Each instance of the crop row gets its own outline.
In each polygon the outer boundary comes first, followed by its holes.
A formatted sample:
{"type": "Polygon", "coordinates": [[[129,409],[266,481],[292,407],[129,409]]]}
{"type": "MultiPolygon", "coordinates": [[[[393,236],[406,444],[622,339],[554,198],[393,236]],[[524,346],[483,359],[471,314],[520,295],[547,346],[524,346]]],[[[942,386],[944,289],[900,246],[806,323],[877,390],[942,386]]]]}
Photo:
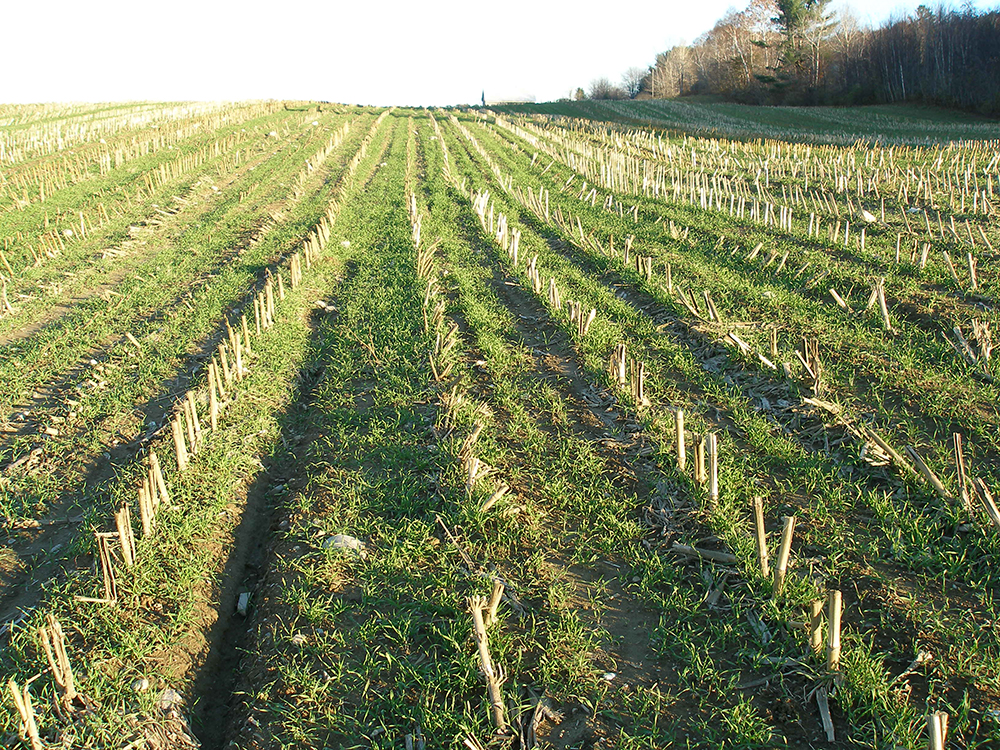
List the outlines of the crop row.
{"type": "MultiPolygon", "coordinates": [[[[225,589],[223,607],[230,607],[236,590],[226,576],[225,558],[250,541],[238,538],[238,517],[218,513],[247,487],[252,477],[243,474],[260,450],[269,450],[268,424],[273,426],[277,412],[258,408],[262,401],[278,408],[290,398],[296,371],[287,357],[305,343],[301,314],[313,303],[302,288],[303,270],[316,265],[329,242],[341,201],[354,189],[361,165],[377,163],[378,149],[369,154],[369,147],[384,139],[385,112],[374,123],[334,182],[301,183],[312,226],[300,249],[259,274],[250,296],[230,309],[221,328],[222,340],[207,365],[198,368],[181,393],[169,394],[171,400],[180,397],[163,426],[174,425],[171,436],[158,429],[143,442],[142,456],[149,450],[151,464],[135,460],[104,488],[115,514],[111,532],[100,531],[104,502],[90,507],[86,516],[98,525],[98,533],[88,541],[82,530],[69,542],[79,552],[91,552],[99,581],[99,595],[89,598],[88,570],[66,571],[43,598],[44,606],[58,613],[89,648],[84,651],[70,649],[78,669],[88,677],[77,699],[60,687],[65,712],[40,723],[48,735],[81,732],[100,741],[129,735],[146,742],[156,730],[149,718],[133,713],[123,716],[93,707],[114,705],[123,695],[140,702],[139,710],[148,712],[175,693],[146,694],[148,682],[104,667],[110,662],[141,664],[164,648],[188,655],[191,667],[205,657],[190,638],[209,634],[211,623],[191,616],[191,606],[204,599],[213,599],[212,584],[195,584],[207,576],[225,589]],[[160,454],[174,453],[176,468],[151,457],[154,447],[160,454]],[[163,615],[170,612],[178,627],[163,630],[163,615]],[[245,476],[247,484],[233,485],[233,476],[245,476]],[[85,701],[90,709],[86,714],[74,713],[85,701]],[[141,519],[142,539],[134,524],[141,519]]],[[[14,641],[28,651],[9,650],[6,658],[32,657],[31,631],[14,627],[14,641]]],[[[183,671],[167,669],[159,674],[179,686],[183,671]]],[[[336,267],[323,263],[322,278],[329,279],[336,267]]],[[[196,311],[211,312],[195,297],[196,311]]],[[[249,501],[248,519],[257,511],[249,501]]],[[[172,728],[181,736],[188,731],[179,726],[172,728]]]]}
{"type": "MultiPolygon", "coordinates": [[[[760,408],[762,394],[767,393],[769,398],[775,398],[769,391],[777,390],[785,404],[778,402],[777,407],[791,406],[788,401],[795,398],[794,387],[790,390],[776,382],[768,384],[769,378],[738,376],[731,374],[742,369],[738,362],[733,367],[726,362],[732,355],[727,356],[722,349],[723,361],[718,360],[719,349],[703,351],[704,344],[694,349],[703,359],[703,367],[683,368],[688,387],[699,381],[705,383],[706,395],[724,396],[723,405],[728,401],[729,418],[735,419],[739,428],[736,432],[738,453],[726,455],[728,451],[723,447],[723,458],[740,462],[739,452],[751,448],[760,454],[758,459],[764,462],[757,470],[748,465],[741,465],[734,475],[750,481],[750,487],[772,486],[775,491],[786,485],[792,487],[804,485],[819,495],[812,502],[815,519],[810,519],[810,525],[816,525],[806,533],[809,546],[814,547],[821,536],[832,533],[834,538],[845,539],[856,533],[850,526],[847,518],[837,518],[831,515],[831,510],[840,516],[857,501],[851,499],[852,491],[844,492],[842,468],[818,456],[808,459],[799,452],[806,443],[793,433],[790,437],[797,438],[782,445],[783,440],[775,430],[775,426],[781,426],[781,420],[774,420],[774,407],[760,408]],[[715,378],[705,373],[715,371],[725,378],[715,378]],[[747,407],[755,402],[757,414],[749,411],[747,407]],[[751,441],[748,446],[743,440],[751,441]],[[756,475],[760,477],[755,480],[751,479],[756,475]],[[754,399],[748,402],[748,396],[754,399]],[[761,475],[761,468],[766,471],[761,475]]],[[[662,336],[654,334],[655,339],[649,339],[649,333],[643,335],[643,331],[650,331],[649,312],[667,304],[674,314],[685,307],[666,295],[656,300],[651,294],[643,304],[625,317],[619,318],[627,309],[630,304],[615,297],[625,297],[622,293],[610,289],[602,292],[590,283],[589,299],[585,299],[585,309],[592,306],[597,312],[594,326],[581,344],[594,378],[601,378],[602,362],[607,362],[612,351],[618,346],[614,341],[625,339],[628,344],[627,349],[636,353],[636,357],[644,357],[644,354],[665,347],[662,336]],[[603,330],[607,327],[602,322],[603,314],[622,321],[626,326],[610,337],[603,330]],[[659,338],[659,343],[652,342],[659,338]]],[[[584,269],[600,270],[609,266],[608,259],[595,262],[584,259],[594,251],[593,244],[585,239],[591,227],[587,227],[588,232],[574,241],[573,236],[581,225],[577,220],[560,222],[553,220],[554,225],[563,224],[564,235],[559,243],[553,247],[551,239],[544,239],[544,233],[533,245],[528,245],[530,238],[521,225],[520,244],[521,257],[529,257],[529,269],[543,277],[551,275],[552,282],[557,288],[573,290],[560,296],[582,297],[586,285],[585,276],[579,275],[584,269]],[[561,258],[562,254],[561,248],[577,245],[581,258],[575,264],[561,258]],[[530,255],[536,250],[540,251],[536,259],[530,255]]],[[[989,585],[982,577],[987,572],[974,562],[982,554],[991,554],[987,551],[995,544],[995,538],[988,528],[984,528],[985,535],[975,535],[973,540],[961,540],[961,534],[942,540],[945,549],[938,548],[936,552],[940,561],[959,559],[964,561],[959,569],[949,566],[949,571],[966,578],[974,585],[989,585]],[[983,544],[987,547],[980,552],[955,554],[956,541],[960,547],[970,542],[975,546],[983,544]]],[[[898,534],[900,511],[888,508],[884,500],[879,502],[877,491],[868,490],[862,482],[857,499],[871,504],[884,514],[887,532],[898,534]]],[[[927,545],[935,546],[935,542],[917,530],[919,523],[908,529],[906,533],[913,534],[912,560],[920,571],[927,563],[927,545]]],[[[717,531],[725,536],[735,549],[742,548],[746,553],[751,552],[741,540],[746,539],[745,532],[736,531],[741,524],[730,516],[717,525],[717,531]]],[[[666,373],[659,372],[658,362],[646,360],[649,372],[648,379],[653,389],[666,387],[666,373]]],[[[853,557],[856,562],[844,561],[849,568],[862,563],[867,556],[867,546],[876,540],[863,541],[863,537],[857,541],[865,546],[847,553],[848,558],[853,557]]],[[[722,515],[728,515],[740,507],[747,508],[753,489],[740,490],[736,485],[730,490],[745,498],[730,506],[722,515]]],[[[624,277],[633,279],[640,278],[640,288],[645,283],[654,288],[659,287],[663,281],[649,279],[644,272],[630,271],[626,262],[624,277]],[[659,281],[655,286],[649,281],[659,281]]],[[[497,195],[527,195],[528,191],[514,191],[511,181],[499,175],[496,182],[501,191],[497,195]]],[[[651,415],[650,420],[653,426],[660,420],[664,440],[668,446],[671,438],[669,429],[664,429],[663,421],[651,415]]],[[[540,293],[544,287],[530,278],[526,279],[536,293],[540,293]]],[[[611,264],[621,263],[622,259],[619,254],[617,261],[606,251],[600,254],[609,259],[611,264]]],[[[655,324],[667,317],[664,313],[653,313],[655,324]]],[[[640,302],[644,295],[632,292],[624,299],[637,298],[640,302]]],[[[665,361],[677,367],[677,353],[665,361]]],[[[899,559],[901,550],[897,540],[893,556],[899,559]]],[[[828,572],[831,577],[838,577],[844,574],[834,569],[828,572]]],[[[479,213],[493,217],[492,209],[487,212],[484,205],[479,213]]],[[[964,512],[960,504],[956,513],[960,520],[964,512]]],[[[533,205],[533,212],[542,210],[537,202],[533,205]]],[[[988,465],[979,464],[980,471],[988,471],[988,465]]],[[[683,337],[680,342],[690,346],[691,342],[683,337]]],[[[736,338],[730,346],[738,351],[736,338]]],[[[710,312],[698,314],[708,319],[710,312]]],[[[952,505],[948,514],[954,513],[956,506],[952,505]]],[[[625,248],[628,244],[623,241],[618,248],[625,248]]],[[[660,327],[669,331],[673,326],[669,325],[660,327]]],[[[979,447],[992,451],[992,445],[979,447]]],[[[654,390],[654,402],[659,400],[654,390]]],[[[940,511],[932,511],[932,517],[940,511]]],[[[735,477],[730,473],[730,482],[735,477]]],[[[744,483],[736,480],[737,485],[744,483]]]]}

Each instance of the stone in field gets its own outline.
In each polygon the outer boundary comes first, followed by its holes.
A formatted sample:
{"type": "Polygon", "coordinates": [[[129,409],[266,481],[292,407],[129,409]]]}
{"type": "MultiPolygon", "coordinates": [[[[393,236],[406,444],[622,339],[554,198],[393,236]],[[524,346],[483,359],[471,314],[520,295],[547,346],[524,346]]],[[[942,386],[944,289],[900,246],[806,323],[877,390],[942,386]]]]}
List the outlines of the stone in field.
{"type": "Polygon", "coordinates": [[[326,539],[323,543],[323,549],[339,549],[350,550],[362,553],[364,552],[365,546],[363,542],[352,536],[342,534],[338,534],[326,539]]]}
{"type": "Polygon", "coordinates": [[[169,711],[175,706],[181,703],[182,699],[179,693],[173,689],[167,688],[161,694],[158,701],[159,708],[164,711],[169,711]]]}

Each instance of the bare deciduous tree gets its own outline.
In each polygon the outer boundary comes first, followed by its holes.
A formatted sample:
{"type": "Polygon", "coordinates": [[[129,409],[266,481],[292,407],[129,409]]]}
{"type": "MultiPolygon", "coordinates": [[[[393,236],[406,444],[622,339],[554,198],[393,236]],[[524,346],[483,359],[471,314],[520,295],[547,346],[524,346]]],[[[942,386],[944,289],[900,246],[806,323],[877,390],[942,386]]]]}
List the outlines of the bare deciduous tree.
{"type": "Polygon", "coordinates": [[[611,83],[608,78],[603,77],[593,80],[590,84],[588,98],[595,100],[620,99],[626,98],[621,88],[611,83]]]}
{"type": "Polygon", "coordinates": [[[1000,10],[979,11],[967,4],[960,11],[942,6],[932,9],[922,4],[909,16],[898,16],[873,29],[862,27],[850,11],[841,10],[836,18],[827,10],[829,0],[752,0],[744,11],[729,10],[712,28],[689,45],[677,45],[657,55],[644,87],[657,99],[696,93],[712,93],[743,101],[799,103],[867,103],[913,100],[977,110],[986,113],[1000,113],[1000,10]]]}
{"type": "Polygon", "coordinates": [[[649,75],[649,70],[636,67],[629,67],[622,75],[621,81],[623,91],[628,98],[633,99],[642,91],[645,83],[649,75]]]}

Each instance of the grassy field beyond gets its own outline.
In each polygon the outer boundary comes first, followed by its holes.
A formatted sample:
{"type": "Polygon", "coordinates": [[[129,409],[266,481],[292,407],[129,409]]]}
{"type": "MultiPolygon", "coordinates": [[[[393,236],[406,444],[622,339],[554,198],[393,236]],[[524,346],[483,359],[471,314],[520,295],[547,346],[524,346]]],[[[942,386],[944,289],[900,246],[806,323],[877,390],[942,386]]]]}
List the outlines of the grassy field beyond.
{"type": "Polygon", "coordinates": [[[525,114],[538,114],[616,123],[632,126],[648,126],[701,136],[742,139],[768,139],[848,145],[857,141],[891,144],[929,145],[956,140],[1000,141],[1000,123],[980,116],[940,108],[912,105],[883,105],[844,107],[782,107],[743,105],[693,97],[668,100],[648,100],[632,101],[592,100],[510,105],[491,107],[497,111],[525,114]]]}

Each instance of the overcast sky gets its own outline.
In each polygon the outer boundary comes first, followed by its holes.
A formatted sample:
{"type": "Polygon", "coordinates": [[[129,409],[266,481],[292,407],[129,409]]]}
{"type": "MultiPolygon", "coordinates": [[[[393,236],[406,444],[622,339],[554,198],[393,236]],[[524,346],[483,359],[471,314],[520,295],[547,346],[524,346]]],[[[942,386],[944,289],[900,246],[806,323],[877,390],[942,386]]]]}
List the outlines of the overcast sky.
{"type": "MultiPolygon", "coordinates": [[[[648,67],[659,51],[702,34],[730,7],[744,8],[747,0],[601,0],[499,0],[411,0],[402,3],[355,0],[348,2],[175,0],[154,3],[147,0],[6,0],[0,7],[4,65],[0,80],[0,102],[162,100],[312,99],[365,104],[431,105],[473,103],[484,89],[488,98],[532,95],[540,101],[558,98],[602,75],[614,81],[630,66],[648,67]]],[[[853,4],[860,18],[878,23],[891,14],[913,10],[916,0],[867,0],[853,4]]],[[[975,1],[976,8],[996,7],[997,1],[975,1]]]]}

